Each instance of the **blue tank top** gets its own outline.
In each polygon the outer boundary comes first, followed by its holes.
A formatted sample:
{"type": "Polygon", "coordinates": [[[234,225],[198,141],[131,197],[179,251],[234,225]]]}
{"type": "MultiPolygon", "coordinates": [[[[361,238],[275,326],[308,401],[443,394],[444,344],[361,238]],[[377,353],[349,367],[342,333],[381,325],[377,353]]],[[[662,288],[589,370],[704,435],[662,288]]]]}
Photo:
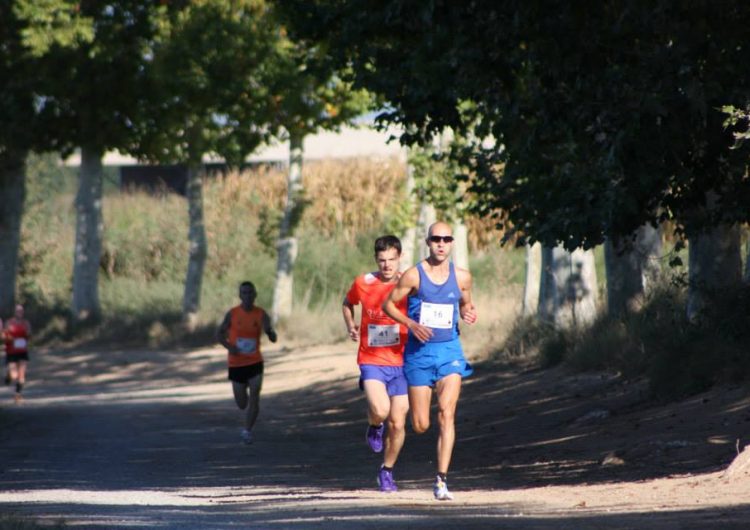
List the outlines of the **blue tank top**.
{"type": "MultiPolygon", "coordinates": [[[[415,321],[432,329],[433,334],[428,343],[453,341],[458,337],[459,305],[461,293],[457,280],[453,263],[450,263],[450,270],[448,279],[442,284],[433,283],[423,269],[421,261],[416,265],[420,278],[419,287],[416,294],[408,298],[408,317],[415,321]]],[[[409,341],[418,341],[410,332],[409,341]]]]}

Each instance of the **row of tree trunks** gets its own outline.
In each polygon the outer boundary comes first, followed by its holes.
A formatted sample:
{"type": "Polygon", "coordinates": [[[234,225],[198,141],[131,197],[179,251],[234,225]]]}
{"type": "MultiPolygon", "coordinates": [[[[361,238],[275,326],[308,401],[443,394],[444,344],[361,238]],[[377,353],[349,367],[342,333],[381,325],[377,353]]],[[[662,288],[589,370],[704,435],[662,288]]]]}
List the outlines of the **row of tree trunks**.
{"type": "Polygon", "coordinates": [[[10,152],[0,160],[0,315],[12,315],[15,302],[15,292],[20,242],[20,237],[25,195],[25,163],[26,153],[21,152],[17,153],[10,152]]]}
{"type": "Polygon", "coordinates": [[[81,322],[98,319],[101,313],[98,292],[98,275],[101,252],[103,223],[102,218],[103,149],[91,146],[82,146],[81,151],[81,164],[79,172],[79,185],[75,201],[76,219],[76,231],[73,268],[72,313],[75,322],[81,322]]]}
{"type": "Polygon", "coordinates": [[[536,315],[538,310],[540,290],[542,263],[542,246],[538,243],[525,245],[525,267],[526,271],[524,288],[522,306],[522,316],[529,317],[536,315]]]}
{"type": "Polygon", "coordinates": [[[303,189],[302,173],[303,157],[303,144],[304,136],[300,134],[290,134],[290,141],[289,168],[287,182],[287,198],[283,216],[280,226],[279,238],[277,244],[277,266],[272,308],[272,320],[275,324],[281,319],[290,317],[292,313],[294,284],[293,279],[293,270],[298,251],[298,245],[295,230],[300,212],[303,189]]]}
{"type": "MultiPolygon", "coordinates": [[[[537,315],[540,320],[562,327],[590,323],[596,315],[597,301],[597,285],[592,252],[579,250],[569,252],[561,248],[544,248],[537,244],[526,246],[526,278],[522,310],[523,316],[537,315]]],[[[617,318],[641,308],[645,295],[659,276],[659,259],[662,249],[661,235],[658,229],[645,225],[636,233],[632,242],[605,245],[605,264],[607,275],[607,312],[617,318]]],[[[718,227],[690,238],[688,271],[689,277],[687,315],[691,321],[697,321],[705,309],[707,298],[742,283],[741,237],[740,228],[736,225],[718,227]]],[[[749,248],[744,276],[747,281],[750,256],[749,248]]]]}
{"type": "MultiPolygon", "coordinates": [[[[417,231],[417,226],[411,222],[404,232],[401,238],[402,250],[400,265],[401,272],[403,272],[413,265],[416,247],[417,231]]],[[[415,185],[412,165],[407,166],[407,179],[406,186],[407,200],[409,204],[408,212],[412,213],[417,210],[417,200],[414,194],[414,189],[415,185]]]]}
{"type": "Polygon", "coordinates": [[[687,311],[688,320],[695,322],[699,320],[706,307],[707,298],[729,288],[740,284],[742,279],[741,258],[741,235],[739,225],[716,227],[708,231],[691,237],[689,243],[689,262],[688,266],[689,284],[687,311]]]}
{"type": "Polygon", "coordinates": [[[196,329],[198,322],[198,314],[200,306],[202,282],[207,254],[207,244],[204,219],[202,170],[200,162],[188,164],[187,173],[187,185],[186,189],[188,206],[189,224],[188,234],[189,248],[188,262],[183,297],[183,322],[187,330],[191,332],[196,329]]]}
{"type": "Polygon", "coordinates": [[[607,278],[607,309],[610,316],[618,318],[629,312],[638,310],[642,306],[645,294],[657,279],[659,272],[659,263],[658,259],[662,252],[661,231],[647,224],[639,229],[632,240],[615,243],[611,241],[607,241],[604,246],[605,263],[607,278]]]}
{"type": "Polygon", "coordinates": [[[589,323],[595,318],[598,304],[598,293],[594,255],[592,250],[577,250],[570,252],[561,247],[550,248],[545,246],[542,251],[541,279],[539,293],[538,316],[542,321],[551,323],[558,327],[582,325],[589,323]]]}

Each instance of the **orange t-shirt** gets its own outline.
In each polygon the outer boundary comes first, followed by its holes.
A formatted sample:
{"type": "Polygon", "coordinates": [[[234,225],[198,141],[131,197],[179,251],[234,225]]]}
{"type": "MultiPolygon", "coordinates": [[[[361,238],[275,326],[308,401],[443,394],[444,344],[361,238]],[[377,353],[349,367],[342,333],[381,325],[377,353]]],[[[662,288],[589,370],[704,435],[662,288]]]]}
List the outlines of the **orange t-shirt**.
{"type": "MultiPolygon", "coordinates": [[[[399,324],[385,314],[381,307],[397,283],[384,283],[379,277],[377,273],[367,273],[356,278],[346,296],[346,300],[353,305],[362,304],[360,332],[360,341],[357,364],[370,364],[384,366],[403,366],[403,349],[408,336],[407,328],[399,324]]],[[[407,299],[403,298],[397,305],[398,310],[406,315],[407,299]]]]}
{"type": "Polygon", "coordinates": [[[228,367],[241,367],[256,364],[263,361],[260,348],[260,340],[263,329],[263,317],[265,312],[262,308],[254,307],[248,312],[240,305],[230,309],[230,324],[228,332],[228,342],[232,345],[237,346],[241,353],[236,354],[228,353],[228,367]]]}

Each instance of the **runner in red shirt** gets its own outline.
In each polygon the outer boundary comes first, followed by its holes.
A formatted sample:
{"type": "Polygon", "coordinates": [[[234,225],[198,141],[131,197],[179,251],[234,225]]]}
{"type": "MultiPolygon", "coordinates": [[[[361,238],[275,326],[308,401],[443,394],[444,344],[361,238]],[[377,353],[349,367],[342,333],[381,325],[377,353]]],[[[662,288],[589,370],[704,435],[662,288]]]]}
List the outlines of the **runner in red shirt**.
{"type": "MultiPolygon", "coordinates": [[[[398,282],[401,244],[397,237],[389,235],[376,239],[374,247],[378,271],[357,276],[343,302],[342,310],[345,323],[351,340],[359,342],[358,361],[360,368],[360,388],[364,390],[367,401],[369,425],[366,436],[370,448],[378,454],[385,447],[384,458],[377,479],[381,492],[398,491],[393,476],[393,470],[405,438],[405,421],[409,406],[406,381],[403,371],[403,350],[407,337],[407,329],[383,313],[381,306],[398,282]],[[361,326],[355,325],[354,306],[361,304],[361,326]]],[[[406,314],[406,299],[398,309],[406,314]]]]}
{"type": "Polygon", "coordinates": [[[7,369],[5,381],[7,385],[15,382],[16,388],[14,399],[16,403],[20,403],[23,399],[22,392],[26,377],[26,369],[29,357],[28,349],[28,345],[31,335],[31,325],[24,317],[24,308],[21,304],[15,306],[15,312],[14,317],[6,321],[3,333],[4,337],[6,356],[6,365],[7,369]]]}
{"type": "Polygon", "coordinates": [[[255,286],[247,280],[239,286],[240,305],[234,307],[228,311],[217,333],[219,342],[227,349],[228,378],[232,383],[235,402],[240,409],[246,411],[245,427],[240,434],[243,443],[250,444],[253,440],[252,429],[259,413],[259,401],[263,377],[263,358],[261,354],[260,341],[262,332],[265,332],[271,342],[276,342],[277,335],[266,312],[261,308],[254,305],[257,294],[255,286]]]}

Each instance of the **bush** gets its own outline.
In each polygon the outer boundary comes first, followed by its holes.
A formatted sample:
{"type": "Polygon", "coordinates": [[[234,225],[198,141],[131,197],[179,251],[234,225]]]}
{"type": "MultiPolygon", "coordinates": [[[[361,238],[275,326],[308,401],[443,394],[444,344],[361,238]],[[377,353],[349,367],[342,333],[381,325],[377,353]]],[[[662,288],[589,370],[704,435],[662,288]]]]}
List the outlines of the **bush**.
{"type": "Polygon", "coordinates": [[[540,362],[544,365],[563,363],[577,370],[609,370],[618,371],[628,378],[644,376],[648,378],[652,394],[657,398],[673,399],[701,392],[718,383],[750,380],[750,328],[747,324],[747,316],[750,312],[750,286],[714,294],[707,305],[710,309],[703,316],[699,324],[689,322],[686,315],[684,287],[675,283],[665,282],[652,293],[641,310],[619,319],[602,316],[586,329],[551,330],[534,320],[519,320],[505,349],[512,352],[525,348],[537,348],[540,362]]]}

